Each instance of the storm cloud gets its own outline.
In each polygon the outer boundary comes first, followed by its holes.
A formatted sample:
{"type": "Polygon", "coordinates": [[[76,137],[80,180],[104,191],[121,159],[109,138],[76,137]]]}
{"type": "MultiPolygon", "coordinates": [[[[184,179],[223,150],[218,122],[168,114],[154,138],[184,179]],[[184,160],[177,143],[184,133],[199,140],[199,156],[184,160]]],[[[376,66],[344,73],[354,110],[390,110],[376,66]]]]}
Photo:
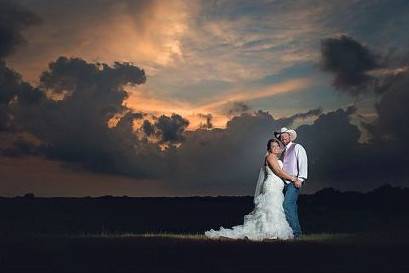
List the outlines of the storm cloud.
{"type": "Polygon", "coordinates": [[[172,114],[170,117],[165,115],[161,115],[160,117],[153,117],[157,120],[153,123],[148,120],[144,120],[144,121],[141,127],[142,131],[148,136],[154,136],[159,139],[159,143],[164,144],[168,143],[175,144],[183,142],[184,138],[185,128],[189,125],[189,121],[181,116],[177,114],[172,114]]]}
{"type": "MultiPolygon", "coordinates": [[[[378,143],[359,144],[360,131],[356,125],[351,124],[351,117],[356,111],[356,107],[351,107],[323,113],[321,109],[315,109],[283,118],[277,119],[267,112],[260,111],[236,115],[227,123],[226,128],[202,129],[186,131],[188,121],[178,114],[168,116],[150,117],[143,113],[134,112],[122,104],[127,95],[123,87],[129,84],[143,84],[146,78],[142,69],[125,63],[117,63],[112,67],[104,64],[90,63],[78,58],[61,57],[49,65],[49,69],[42,74],[38,91],[50,95],[64,95],[57,100],[44,97],[36,103],[24,106],[17,103],[13,113],[20,130],[25,130],[42,141],[36,146],[30,146],[30,142],[20,140],[15,142],[14,151],[17,155],[33,153],[85,168],[96,172],[118,174],[139,178],[157,178],[167,181],[167,185],[181,194],[215,194],[244,195],[252,192],[255,178],[265,152],[267,140],[272,137],[274,131],[284,126],[291,127],[295,121],[307,118],[315,119],[314,123],[297,127],[298,137],[297,141],[305,146],[308,152],[310,167],[310,181],[309,190],[317,190],[325,186],[333,186],[343,189],[356,188],[358,182],[361,189],[379,185],[372,180],[382,175],[387,179],[384,173],[379,173],[382,165],[394,155],[389,153],[391,149],[379,149],[378,143]],[[123,114],[117,124],[110,128],[106,123],[117,114],[123,114]],[[179,144],[162,150],[160,144],[179,144]],[[133,128],[134,121],[142,121],[139,127],[133,128]],[[155,142],[148,141],[153,136],[160,140],[155,142]],[[144,133],[145,137],[138,137],[137,131],[144,133]]],[[[4,154],[13,156],[13,150],[9,149],[4,154]]]]}
{"type": "MultiPolygon", "coordinates": [[[[409,122],[409,109],[407,105],[409,101],[409,71],[406,70],[394,75],[389,75],[380,82],[382,82],[378,87],[378,100],[375,106],[377,117],[376,121],[373,123],[366,124],[373,137],[375,142],[386,143],[396,143],[395,145],[401,146],[403,150],[409,150],[409,145],[407,141],[409,134],[409,129],[407,125],[409,122]]],[[[406,155],[402,153],[403,158],[408,159],[406,155]]]]}
{"type": "MultiPolygon", "coordinates": [[[[36,154],[68,163],[72,166],[78,165],[89,170],[101,173],[121,174],[137,178],[157,178],[167,181],[167,185],[179,194],[213,195],[217,194],[238,195],[251,194],[256,176],[266,149],[266,141],[272,137],[274,131],[285,126],[290,128],[297,119],[314,118],[314,123],[298,126],[298,142],[304,145],[308,152],[310,166],[309,191],[317,190],[325,186],[334,186],[341,189],[359,188],[364,189],[377,186],[392,176],[384,174],[381,167],[385,164],[397,170],[399,166],[391,166],[388,162],[393,156],[400,155],[399,149],[379,149],[379,143],[359,143],[360,131],[357,126],[351,123],[351,117],[356,111],[355,107],[326,112],[316,109],[279,119],[274,118],[269,112],[260,111],[233,116],[224,129],[215,128],[211,129],[205,128],[192,131],[185,131],[189,121],[177,114],[154,117],[139,112],[135,112],[122,104],[127,95],[123,87],[129,84],[143,84],[146,79],[142,69],[125,63],[117,63],[113,66],[95,63],[89,63],[81,59],[61,57],[50,64],[49,69],[43,73],[38,91],[50,95],[64,95],[56,100],[46,97],[28,105],[15,104],[14,120],[21,130],[25,130],[40,140],[40,144],[31,147],[29,142],[20,139],[14,143],[14,154],[36,154]],[[117,114],[123,114],[114,127],[108,127],[108,121],[117,114]],[[134,121],[141,121],[139,127],[133,127],[134,121]],[[165,144],[173,144],[162,150],[160,144],[165,144]],[[149,141],[149,137],[156,137],[158,141],[149,141]],[[144,137],[140,137],[137,132],[143,132],[144,137]]],[[[13,149],[8,149],[3,155],[13,155],[13,149]]]]}
{"type": "Polygon", "coordinates": [[[250,110],[250,107],[246,104],[243,102],[232,102],[225,105],[226,110],[225,113],[230,116],[239,115],[246,112],[250,110]]]}
{"type": "Polygon", "coordinates": [[[38,24],[41,22],[40,18],[30,11],[14,2],[2,0],[0,2],[0,60],[14,52],[17,46],[25,43],[26,41],[21,32],[26,28],[32,25],[38,24]]]}
{"type": "Polygon", "coordinates": [[[213,122],[212,124],[213,116],[213,115],[209,113],[207,114],[198,114],[199,117],[205,119],[205,122],[201,122],[200,126],[199,127],[203,129],[209,129],[213,128],[213,122]]]}
{"type": "Polygon", "coordinates": [[[135,165],[134,152],[138,143],[136,137],[133,133],[132,120],[142,118],[142,114],[133,112],[122,104],[129,94],[122,88],[126,85],[136,85],[144,83],[146,79],[144,71],[135,66],[125,63],[115,63],[112,67],[104,64],[92,64],[78,58],[69,58],[61,57],[49,64],[49,69],[42,74],[40,84],[42,90],[52,96],[64,92],[63,98],[58,100],[48,99],[30,107],[22,107],[15,112],[15,120],[21,125],[23,130],[27,130],[45,143],[40,148],[47,157],[81,164],[90,169],[97,171],[139,175],[144,176],[143,168],[139,168],[135,165]],[[107,124],[117,114],[124,115],[115,128],[109,128],[107,124]]]}
{"type": "MultiPolygon", "coordinates": [[[[345,155],[350,155],[347,161],[337,167],[340,171],[345,165],[345,170],[354,170],[343,174],[351,174],[356,173],[356,177],[362,176],[362,172],[367,174],[360,179],[377,181],[381,180],[390,182],[395,181],[401,181],[397,183],[407,183],[408,175],[403,171],[409,162],[407,138],[409,137],[409,131],[407,125],[409,122],[409,111],[407,105],[409,101],[409,71],[404,68],[409,65],[406,56],[400,56],[399,66],[396,68],[396,62],[391,61],[385,62],[389,59],[382,56],[376,57],[383,60],[383,70],[379,73],[374,73],[371,79],[367,78],[363,78],[355,83],[354,81],[343,85],[343,88],[352,95],[357,95],[360,91],[355,87],[366,85],[368,80],[372,81],[376,84],[364,86],[371,95],[376,97],[375,108],[376,120],[369,122],[361,120],[361,124],[369,133],[370,140],[365,144],[358,144],[354,133],[354,141],[342,146],[346,146],[345,155]]],[[[371,69],[375,68],[379,62],[374,59],[374,55],[355,41],[348,39],[348,44],[352,43],[359,53],[353,55],[352,63],[359,63],[360,69],[354,70],[354,75],[361,75],[371,69]]],[[[334,69],[331,71],[337,77],[344,72],[334,69]]],[[[336,43],[337,39],[331,39],[328,45],[336,43]]],[[[345,127],[345,134],[351,135],[351,127],[348,131],[345,127]]],[[[331,126],[332,129],[341,128],[338,126],[331,126]]],[[[300,129],[306,130],[309,127],[300,127],[300,129]]],[[[322,51],[324,59],[328,57],[322,51]]],[[[343,177],[344,175],[339,174],[335,177],[343,177]]],[[[338,145],[340,141],[333,141],[338,145]]],[[[330,128],[329,123],[326,127],[330,128]]],[[[329,170],[332,168],[323,168],[329,170]]]]}
{"type": "Polygon", "coordinates": [[[21,75],[8,67],[7,66],[4,59],[15,51],[16,48],[26,42],[21,32],[26,28],[32,25],[42,22],[36,15],[18,4],[8,1],[0,1],[0,131],[8,131],[15,130],[15,124],[10,113],[11,109],[17,101],[22,105],[24,105],[36,102],[43,98],[43,94],[29,84],[23,81],[21,75]]]}
{"type": "Polygon", "coordinates": [[[366,73],[381,66],[377,56],[367,47],[356,41],[350,37],[345,35],[342,35],[338,37],[325,39],[321,41],[321,66],[323,70],[334,74],[333,84],[335,88],[351,94],[356,95],[365,90],[365,85],[375,79],[366,73]]]}
{"type": "Polygon", "coordinates": [[[364,123],[364,126],[369,130],[374,141],[383,141],[386,143],[397,141],[403,143],[405,139],[409,136],[407,126],[401,126],[408,123],[409,112],[406,105],[409,100],[409,96],[407,91],[409,87],[408,55],[388,57],[378,55],[376,57],[370,50],[351,38],[346,36],[342,36],[339,38],[332,38],[322,41],[322,60],[324,63],[324,70],[332,72],[335,76],[335,82],[341,81],[342,88],[352,95],[355,95],[366,90],[376,97],[375,109],[377,116],[376,122],[364,123]],[[378,73],[374,73],[370,76],[365,73],[373,69],[378,68],[382,61],[382,70],[378,73]],[[344,74],[349,75],[345,78],[353,81],[342,81],[344,74]],[[369,80],[374,82],[374,84],[365,86],[369,80]],[[399,58],[399,62],[395,61],[399,58]]]}

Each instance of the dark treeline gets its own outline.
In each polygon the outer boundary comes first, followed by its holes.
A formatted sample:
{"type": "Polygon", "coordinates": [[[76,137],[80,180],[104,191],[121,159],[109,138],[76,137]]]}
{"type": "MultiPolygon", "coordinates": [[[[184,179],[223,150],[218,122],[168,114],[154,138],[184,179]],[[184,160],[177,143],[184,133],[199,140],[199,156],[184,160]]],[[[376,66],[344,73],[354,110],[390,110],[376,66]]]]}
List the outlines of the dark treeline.
{"type": "MultiPolygon", "coordinates": [[[[148,232],[201,233],[211,228],[228,227],[242,223],[244,215],[250,212],[253,207],[253,196],[233,197],[113,197],[112,196],[75,198],[40,198],[30,194],[21,197],[8,198],[0,197],[0,231],[3,235],[17,233],[65,234],[76,233],[144,233],[148,232]]],[[[305,233],[328,232],[401,232],[409,230],[409,201],[409,188],[399,188],[386,185],[366,193],[352,192],[340,192],[330,188],[324,189],[312,195],[301,195],[299,201],[299,211],[302,225],[305,233]]]]}

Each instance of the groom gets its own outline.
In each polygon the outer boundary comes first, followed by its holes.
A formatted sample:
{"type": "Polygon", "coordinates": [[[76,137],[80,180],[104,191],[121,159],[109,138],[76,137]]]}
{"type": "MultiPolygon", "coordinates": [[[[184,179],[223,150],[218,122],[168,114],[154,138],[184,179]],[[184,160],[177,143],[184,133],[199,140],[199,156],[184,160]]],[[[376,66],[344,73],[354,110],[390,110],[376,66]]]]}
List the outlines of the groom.
{"type": "Polygon", "coordinates": [[[295,176],[299,179],[296,182],[286,181],[284,186],[285,196],[283,205],[287,220],[293,230],[294,238],[299,238],[302,233],[298,217],[297,201],[300,189],[302,185],[307,178],[308,167],[306,151],[301,145],[293,142],[297,136],[296,131],[294,130],[283,127],[280,131],[274,133],[275,137],[280,139],[285,146],[285,150],[282,154],[281,159],[283,162],[283,170],[290,175],[295,176]]]}

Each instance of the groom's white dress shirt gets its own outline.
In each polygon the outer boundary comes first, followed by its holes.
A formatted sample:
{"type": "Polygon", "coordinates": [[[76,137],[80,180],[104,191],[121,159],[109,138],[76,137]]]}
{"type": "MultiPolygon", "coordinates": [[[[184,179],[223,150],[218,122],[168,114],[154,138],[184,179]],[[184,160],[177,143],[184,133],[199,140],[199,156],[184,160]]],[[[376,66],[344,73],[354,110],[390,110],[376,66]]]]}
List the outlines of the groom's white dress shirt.
{"type": "MultiPolygon", "coordinates": [[[[302,181],[303,183],[308,177],[308,166],[307,155],[305,150],[302,145],[293,142],[289,142],[286,146],[286,151],[288,150],[291,145],[295,145],[294,148],[294,152],[297,160],[298,170],[298,179],[302,181]]],[[[287,183],[291,183],[290,181],[286,181],[287,183]]]]}

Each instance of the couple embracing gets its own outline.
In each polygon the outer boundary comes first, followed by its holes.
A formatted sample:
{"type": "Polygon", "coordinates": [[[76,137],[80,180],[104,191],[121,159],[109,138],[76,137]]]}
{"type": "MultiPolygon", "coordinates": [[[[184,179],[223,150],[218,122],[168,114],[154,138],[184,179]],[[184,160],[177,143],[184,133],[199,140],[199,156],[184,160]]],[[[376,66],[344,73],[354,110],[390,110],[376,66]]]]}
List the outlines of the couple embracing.
{"type": "Polygon", "coordinates": [[[218,238],[247,239],[257,241],[276,239],[298,239],[301,235],[302,231],[299,223],[297,201],[300,190],[307,177],[308,170],[306,150],[301,145],[294,142],[297,137],[296,131],[291,129],[281,128],[281,130],[274,133],[275,137],[269,140],[267,144],[267,152],[264,159],[264,163],[260,170],[254,197],[254,202],[255,206],[252,212],[244,216],[244,223],[228,229],[222,227],[218,230],[210,230],[205,232],[205,236],[213,239],[218,238]]]}

